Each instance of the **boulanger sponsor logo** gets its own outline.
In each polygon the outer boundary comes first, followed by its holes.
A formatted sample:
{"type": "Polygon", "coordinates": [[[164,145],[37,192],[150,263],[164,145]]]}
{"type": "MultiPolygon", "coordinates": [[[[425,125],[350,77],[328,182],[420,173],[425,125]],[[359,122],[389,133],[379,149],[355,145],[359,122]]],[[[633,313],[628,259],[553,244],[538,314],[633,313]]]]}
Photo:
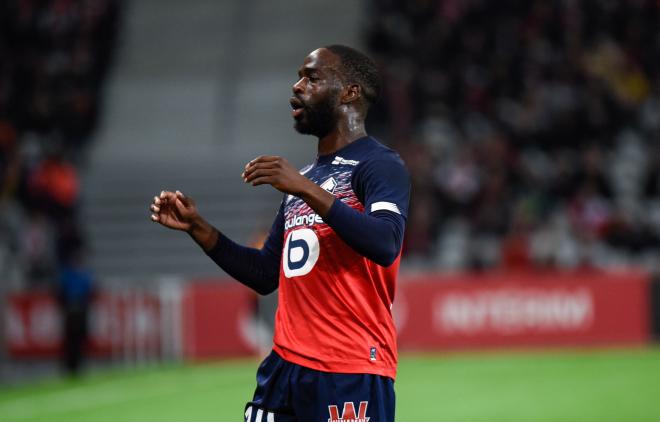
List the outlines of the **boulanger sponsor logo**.
{"type": "Polygon", "coordinates": [[[591,292],[587,289],[570,290],[500,289],[474,293],[455,292],[444,296],[435,301],[434,312],[434,326],[441,331],[448,333],[475,334],[486,332],[494,332],[510,335],[525,332],[561,332],[587,330],[594,320],[594,300],[591,292]]]}
{"type": "Polygon", "coordinates": [[[366,416],[368,401],[362,401],[359,405],[358,412],[356,413],[354,402],[345,402],[343,405],[343,411],[340,418],[338,405],[329,405],[328,407],[330,416],[327,422],[369,422],[370,418],[366,416]]]}
{"type": "Polygon", "coordinates": [[[335,156],[335,157],[331,164],[334,165],[348,165],[355,166],[359,164],[359,161],[355,160],[353,160],[345,159],[339,156],[335,156]]]}
{"type": "Polygon", "coordinates": [[[291,217],[285,220],[285,230],[287,230],[301,226],[312,226],[316,224],[322,224],[323,222],[322,218],[317,214],[315,213],[311,213],[306,215],[298,216],[291,217]]]}

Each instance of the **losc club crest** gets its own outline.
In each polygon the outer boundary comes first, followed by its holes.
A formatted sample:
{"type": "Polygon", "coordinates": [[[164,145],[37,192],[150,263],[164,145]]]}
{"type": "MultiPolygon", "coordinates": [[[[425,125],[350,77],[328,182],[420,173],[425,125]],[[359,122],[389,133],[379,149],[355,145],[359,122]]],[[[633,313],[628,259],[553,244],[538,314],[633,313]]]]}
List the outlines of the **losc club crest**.
{"type": "Polygon", "coordinates": [[[353,402],[344,402],[342,415],[340,418],[338,407],[335,405],[330,405],[328,406],[330,417],[327,422],[369,422],[370,418],[366,416],[368,401],[362,401],[359,405],[358,413],[356,415],[355,407],[353,402]]]}

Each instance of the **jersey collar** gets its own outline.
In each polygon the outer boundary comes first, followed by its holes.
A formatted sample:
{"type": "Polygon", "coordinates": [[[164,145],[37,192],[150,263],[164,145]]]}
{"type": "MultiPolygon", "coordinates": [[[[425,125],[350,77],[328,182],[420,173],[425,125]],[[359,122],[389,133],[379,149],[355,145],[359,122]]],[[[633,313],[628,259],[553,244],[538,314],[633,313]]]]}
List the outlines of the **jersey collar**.
{"type": "Polygon", "coordinates": [[[344,158],[349,158],[344,156],[352,152],[357,149],[359,149],[361,145],[366,144],[370,137],[368,135],[361,138],[356,139],[343,147],[332,153],[323,155],[318,155],[316,159],[316,165],[327,164],[333,161],[336,156],[341,156],[344,158]]]}

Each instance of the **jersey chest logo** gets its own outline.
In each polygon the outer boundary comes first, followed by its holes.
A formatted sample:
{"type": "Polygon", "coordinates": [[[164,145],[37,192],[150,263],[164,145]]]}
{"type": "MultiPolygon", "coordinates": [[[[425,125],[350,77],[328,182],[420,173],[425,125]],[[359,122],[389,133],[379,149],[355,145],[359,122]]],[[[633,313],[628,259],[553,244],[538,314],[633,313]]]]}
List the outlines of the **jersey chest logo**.
{"type": "Polygon", "coordinates": [[[334,177],[331,177],[328,179],[319,186],[330,193],[333,193],[338,184],[334,177]]]}
{"type": "Polygon", "coordinates": [[[357,415],[356,412],[355,407],[353,402],[345,402],[343,406],[343,411],[341,417],[339,416],[338,409],[337,405],[332,405],[328,406],[330,417],[327,422],[369,422],[370,418],[366,416],[366,413],[368,405],[368,401],[362,401],[359,405],[359,409],[357,415]]]}

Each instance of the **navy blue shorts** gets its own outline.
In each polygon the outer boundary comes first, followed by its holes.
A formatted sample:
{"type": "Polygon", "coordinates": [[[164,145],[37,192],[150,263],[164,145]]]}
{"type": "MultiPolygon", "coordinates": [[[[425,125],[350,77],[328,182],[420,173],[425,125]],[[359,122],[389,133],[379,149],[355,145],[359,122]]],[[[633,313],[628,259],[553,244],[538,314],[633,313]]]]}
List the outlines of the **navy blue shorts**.
{"type": "Polygon", "coordinates": [[[257,387],[252,401],[247,404],[245,410],[245,422],[393,422],[395,409],[394,381],[390,378],[371,374],[350,374],[321,372],[285,361],[273,351],[261,364],[257,373],[257,387]]]}

